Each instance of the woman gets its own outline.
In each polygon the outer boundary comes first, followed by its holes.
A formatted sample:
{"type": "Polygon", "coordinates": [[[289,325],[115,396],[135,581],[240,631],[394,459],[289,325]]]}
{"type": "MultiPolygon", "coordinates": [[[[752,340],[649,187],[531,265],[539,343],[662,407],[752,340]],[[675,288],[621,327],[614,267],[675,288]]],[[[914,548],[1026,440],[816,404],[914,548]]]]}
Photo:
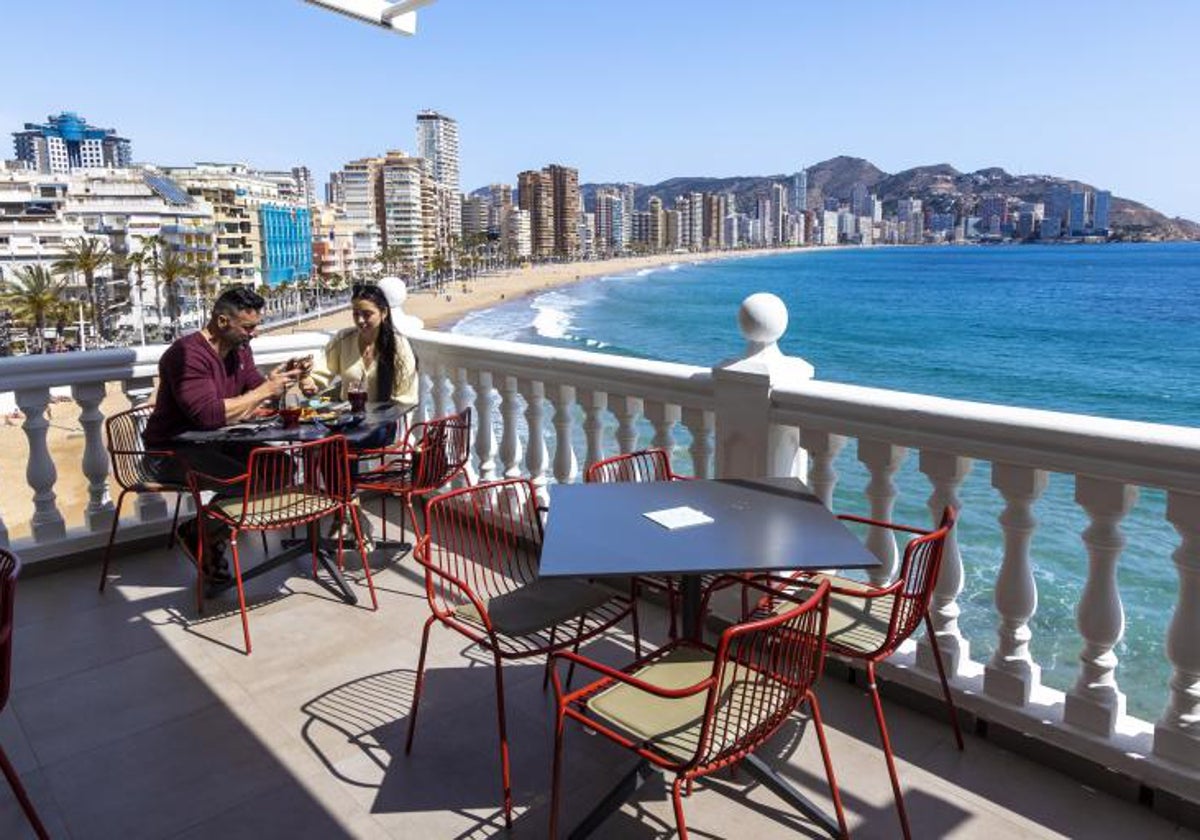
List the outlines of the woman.
{"type": "Polygon", "coordinates": [[[403,407],[414,406],[418,400],[418,383],[416,359],[409,342],[399,330],[395,319],[405,317],[401,308],[406,292],[404,284],[399,278],[386,277],[377,284],[354,285],[351,303],[354,326],[340,330],[325,347],[323,364],[315,365],[311,372],[301,380],[300,387],[308,395],[331,385],[335,377],[340,377],[340,399],[347,399],[352,384],[364,383],[369,401],[394,401],[403,407]]]}

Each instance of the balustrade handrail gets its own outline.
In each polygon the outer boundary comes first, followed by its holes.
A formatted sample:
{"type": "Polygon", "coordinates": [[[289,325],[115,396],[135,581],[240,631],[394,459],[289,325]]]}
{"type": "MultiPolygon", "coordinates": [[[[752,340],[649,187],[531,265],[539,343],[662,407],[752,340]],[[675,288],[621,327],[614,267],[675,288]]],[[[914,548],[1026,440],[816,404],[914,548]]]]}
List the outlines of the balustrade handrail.
{"type": "Polygon", "coordinates": [[[681,402],[697,407],[712,407],[712,371],[705,367],[571,349],[525,344],[511,341],[416,330],[410,337],[416,353],[424,366],[426,360],[439,361],[451,367],[500,371],[506,374],[556,384],[582,385],[599,390],[635,394],[652,393],[656,399],[681,402]]]}
{"type": "Polygon", "coordinates": [[[893,444],[922,449],[936,449],[983,460],[1003,462],[1057,472],[1091,475],[1137,485],[1200,493],[1200,429],[954,399],[837,383],[812,380],[780,385],[772,390],[772,421],[846,436],[884,440],[893,444]]]}

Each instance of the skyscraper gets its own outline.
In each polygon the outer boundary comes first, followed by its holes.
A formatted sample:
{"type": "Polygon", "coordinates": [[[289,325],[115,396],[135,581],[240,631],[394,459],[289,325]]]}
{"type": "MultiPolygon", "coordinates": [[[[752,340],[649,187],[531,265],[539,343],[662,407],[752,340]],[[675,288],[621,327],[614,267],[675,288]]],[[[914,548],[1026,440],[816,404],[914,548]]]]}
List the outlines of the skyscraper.
{"type": "Polygon", "coordinates": [[[790,197],[791,200],[790,211],[793,215],[798,215],[807,210],[807,173],[806,169],[802,169],[793,175],[793,180],[792,191],[790,197]]]}
{"type": "Polygon", "coordinates": [[[426,170],[436,183],[448,193],[448,217],[445,221],[449,235],[456,238],[461,237],[461,199],[459,175],[459,135],[457,121],[430,109],[418,113],[416,120],[416,142],[417,156],[424,158],[426,170]]]}
{"type": "Polygon", "coordinates": [[[82,117],[72,112],[64,112],[56,116],[47,116],[47,124],[26,123],[23,131],[13,133],[17,160],[27,162],[36,172],[63,174],[77,169],[130,166],[132,158],[131,144],[128,139],[117,136],[115,129],[102,129],[90,125],[82,117]]]}

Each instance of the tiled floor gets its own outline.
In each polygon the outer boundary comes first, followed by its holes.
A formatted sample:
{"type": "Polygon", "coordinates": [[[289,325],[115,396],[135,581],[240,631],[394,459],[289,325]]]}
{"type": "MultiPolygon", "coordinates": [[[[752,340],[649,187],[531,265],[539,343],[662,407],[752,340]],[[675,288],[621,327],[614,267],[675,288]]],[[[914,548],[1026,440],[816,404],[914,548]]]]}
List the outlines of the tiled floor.
{"type": "MultiPolygon", "coordinates": [[[[97,568],[87,567],[24,580],[19,589],[12,697],[0,720],[0,738],[55,838],[480,838],[502,835],[492,669],[459,637],[437,627],[433,632],[428,679],[414,751],[406,757],[403,746],[421,631],[428,610],[412,558],[378,572],[380,611],[348,606],[304,576],[304,563],[279,569],[251,583],[253,656],[240,653],[241,631],[233,597],[211,603],[206,617],[195,615],[189,567],[176,552],[159,551],[115,559],[116,577],[105,594],[96,593],[97,568]]],[[[887,708],[916,837],[1087,837],[1190,838],[1198,835],[973,737],[959,754],[946,724],[892,705],[887,708]]],[[[867,699],[851,686],[827,678],[819,692],[853,837],[894,838],[900,833],[867,699]]],[[[551,695],[542,691],[539,664],[505,668],[517,819],[512,837],[545,837],[552,740],[551,695]]],[[[693,838],[818,836],[813,827],[744,773],[700,784],[684,806],[693,838]]],[[[572,825],[632,764],[624,752],[575,727],[566,742],[564,825],[572,825]]],[[[675,829],[667,786],[652,780],[593,836],[604,838],[666,838],[675,829]]],[[[799,719],[777,736],[764,756],[819,803],[828,803],[815,740],[799,719]]],[[[0,838],[32,837],[9,790],[0,784],[0,838]]],[[[587,653],[616,663],[629,654],[629,638],[621,633],[590,645],[587,653]]],[[[650,635],[662,637],[664,618],[650,607],[650,635]]]]}

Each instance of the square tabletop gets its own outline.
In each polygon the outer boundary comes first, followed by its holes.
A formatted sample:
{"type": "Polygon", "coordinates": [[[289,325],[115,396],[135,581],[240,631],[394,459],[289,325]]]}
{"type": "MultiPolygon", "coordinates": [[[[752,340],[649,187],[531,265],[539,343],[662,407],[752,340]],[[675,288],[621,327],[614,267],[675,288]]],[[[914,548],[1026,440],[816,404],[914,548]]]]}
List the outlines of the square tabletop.
{"type": "Polygon", "coordinates": [[[360,415],[354,415],[358,420],[351,425],[340,426],[333,424],[327,425],[318,421],[305,421],[292,428],[283,428],[277,416],[260,420],[250,420],[213,430],[184,432],[176,436],[175,440],[181,443],[229,443],[233,442],[259,444],[276,443],[301,443],[319,440],[334,434],[342,434],[352,446],[367,439],[382,425],[398,422],[414,408],[389,402],[368,403],[367,410],[360,415]]]}
{"type": "Polygon", "coordinates": [[[836,568],[867,568],[879,565],[878,559],[826,508],[801,480],[794,478],[762,478],[550,485],[550,507],[541,556],[540,573],[544,576],[589,576],[647,574],[682,574],[836,568]],[[694,508],[714,520],[710,523],[669,529],[646,517],[646,513],[684,506],[694,508]]]}

